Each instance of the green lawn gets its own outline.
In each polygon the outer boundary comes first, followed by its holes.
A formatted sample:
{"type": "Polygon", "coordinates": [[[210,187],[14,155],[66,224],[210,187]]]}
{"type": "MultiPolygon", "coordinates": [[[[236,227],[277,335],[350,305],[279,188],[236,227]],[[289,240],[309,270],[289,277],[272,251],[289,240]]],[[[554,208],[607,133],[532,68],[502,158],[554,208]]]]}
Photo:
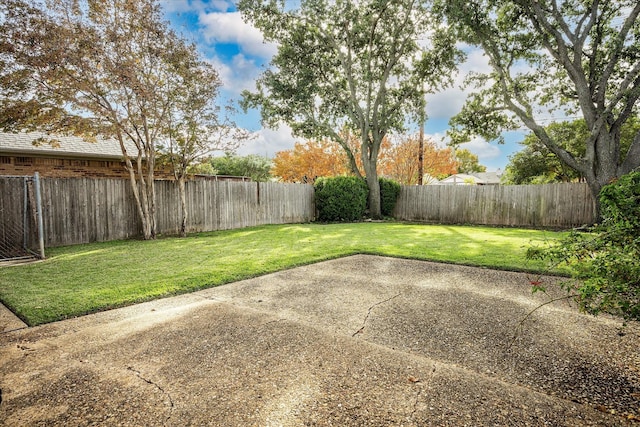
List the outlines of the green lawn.
{"type": "Polygon", "coordinates": [[[520,271],[542,271],[545,267],[539,262],[527,261],[524,256],[527,246],[556,238],[561,234],[548,231],[468,226],[422,225],[391,222],[378,223],[369,222],[344,224],[311,224],[266,226],[198,234],[183,238],[166,238],[153,241],[118,241],[48,249],[46,261],[28,265],[0,268],[0,300],[30,325],[35,325],[106,309],[223,284],[301,265],[358,253],[375,254],[520,271]]]}

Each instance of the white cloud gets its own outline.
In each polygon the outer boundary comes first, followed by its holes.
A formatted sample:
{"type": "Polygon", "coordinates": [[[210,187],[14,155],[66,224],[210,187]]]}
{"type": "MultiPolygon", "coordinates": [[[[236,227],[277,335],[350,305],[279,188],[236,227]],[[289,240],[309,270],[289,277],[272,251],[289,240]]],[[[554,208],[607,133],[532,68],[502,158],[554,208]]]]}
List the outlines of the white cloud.
{"type": "Polygon", "coordinates": [[[262,128],[254,133],[255,138],[244,144],[237,152],[240,155],[255,154],[268,157],[273,158],[277,152],[292,149],[296,140],[291,133],[291,128],[283,123],[278,129],[262,128]]]}
{"type": "Polygon", "coordinates": [[[428,95],[426,111],[429,118],[449,118],[459,112],[464,104],[468,94],[471,93],[471,89],[462,89],[463,84],[465,79],[470,72],[485,73],[491,70],[487,58],[480,49],[474,49],[467,52],[467,60],[460,66],[459,70],[455,76],[452,87],[437,93],[428,95]]]}
{"type": "Polygon", "coordinates": [[[211,2],[216,10],[222,11],[225,12],[229,10],[234,6],[233,2],[229,2],[222,0],[215,0],[211,2]]]}
{"type": "Polygon", "coordinates": [[[438,132],[434,133],[425,133],[424,135],[425,139],[433,141],[438,148],[444,148],[448,147],[448,144],[450,140],[450,138],[446,136],[447,135],[443,132],[438,132]]]}
{"type": "Polygon", "coordinates": [[[243,20],[240,12],[229,12],[225,13],[214,12],[200,14],[200,23],[204,26],[203,35],[208,42],[221,43],[229,43],[238,44],[240,50],[246,54],[268,59],[275,54],[277,49],[275,44],[271,43],[265,43],[262,33],[256,28],[243,20]]]}
{"type": "Polygon", "coordinates": [[[258,64],[253,60],[240,53],[234,56],[231,61],[223,61],[218,58],[213,58],[209,60],[218,71],[223,84],[222,88],[228,92],[231,96],[236,97],[244,90],[255,90],[255,83],[262,70],[258,64]]]}
{"type": "Polygon", "coordinates": [[[459,145],[463,149],[467,149],[478,156],[480,162],[496,159],[502,156],[502,153],[499,147],[491,144],[482,138],[477,137],[467,143],[459,145]]]}

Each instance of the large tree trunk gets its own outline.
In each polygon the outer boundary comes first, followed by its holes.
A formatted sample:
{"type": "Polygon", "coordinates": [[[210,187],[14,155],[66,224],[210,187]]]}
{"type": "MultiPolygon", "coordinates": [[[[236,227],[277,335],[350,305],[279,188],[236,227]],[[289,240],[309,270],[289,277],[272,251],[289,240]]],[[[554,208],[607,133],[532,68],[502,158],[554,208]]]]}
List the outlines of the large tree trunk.
{"type": "Polygon", "coordinates": [[[368,173],[366,178],[367,184],[369,188],[369,209],[370,215],[372,219],[382,219],[381,204],[380,187],[377,174],[374,169],[374,173],[368,173]]]}
{"type": "Polygon", "coordinates": [[[612,182],[621,175],[618,165],[620,156],[619,145],[620,147],[620,135],[613,134],[603,129],[598,135],[591,151],[587,146],[587,156],[595,156],[587,173],[583,173],[588,184],[595,201],[596,213],[595,222],[601,222],[601,209],[599,196],[602,188],[606,185],[612,182]]]}
{"type": "Polygon", "coordinates": [[[371,148],[367,148],[368,144],[363,142],[362,147],[362,161],[366,176],[366,180],[369,191],[368,199],[369,209],[369,213],[372,219],[382,219],[381,207],[380,188],[377,171],[377,150],[371,148]]]}

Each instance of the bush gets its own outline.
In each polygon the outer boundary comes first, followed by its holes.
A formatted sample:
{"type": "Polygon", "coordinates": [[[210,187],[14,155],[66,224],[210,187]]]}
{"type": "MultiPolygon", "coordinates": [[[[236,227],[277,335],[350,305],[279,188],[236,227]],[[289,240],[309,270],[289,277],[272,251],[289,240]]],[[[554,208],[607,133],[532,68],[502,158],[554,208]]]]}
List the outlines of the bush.
{"type": "Polygon", "coordinates": [[[381,212],[383,216],[392,216],[401,188],[400,184],[392,180],[385,178],[379,178],[380,187],[381,207],[381,212]]]}
{"type": "Polygon", "coordinates": [[[318,178],[314,184],[315,192],[316,207],[318,211],[318,220],[323,221],[354,221],[362,219],[365,213],[367,204],[368,188],[366,182],[361,178],[350,176],[339,176],[333,177],[318,178]]]}
{"type": "Polygon", "coordinates": [[[630,319],[640,320],[640,246],[640,172],[633,172],[606,186],[601,190],[600,199],[603,220],[601,224],[592,228],[589,233],[571,233],[568,237],[545,249],[531,248],[528,252],[529,257],[547,259],[555,263],[563,263],[571,268],[573,281],[562,283],[563,288],[576,297],[581,309],[595,315],[601,312],[606,312],[630,319]]]}

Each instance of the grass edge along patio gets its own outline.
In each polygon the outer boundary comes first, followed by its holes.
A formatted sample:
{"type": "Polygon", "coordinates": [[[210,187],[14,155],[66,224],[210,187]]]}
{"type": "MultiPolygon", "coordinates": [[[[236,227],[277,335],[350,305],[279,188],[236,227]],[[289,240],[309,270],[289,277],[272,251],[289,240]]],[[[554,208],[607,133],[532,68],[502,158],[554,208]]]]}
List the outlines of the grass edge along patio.
{"type": "Polygon", "coordinates": [[[424,260],[530,273],[562,273],[558,270],[548,272],[544,263],[525,259],[526,248],[532,245],[541,245],[558,238],[564,233],[541,230],[471,226],[432,225],[391,222],[362,222],[343,224],[323,224],[319,223],[259,226],[240,229],[193,234],[185,238],[172,237],[151,241],[129,240],[87,244],[48,249],[48,260],[32,264],[0,268],[0,301],[31,326],[224,284],[299,266],[355,254],[368,254],[424,260]]]}

